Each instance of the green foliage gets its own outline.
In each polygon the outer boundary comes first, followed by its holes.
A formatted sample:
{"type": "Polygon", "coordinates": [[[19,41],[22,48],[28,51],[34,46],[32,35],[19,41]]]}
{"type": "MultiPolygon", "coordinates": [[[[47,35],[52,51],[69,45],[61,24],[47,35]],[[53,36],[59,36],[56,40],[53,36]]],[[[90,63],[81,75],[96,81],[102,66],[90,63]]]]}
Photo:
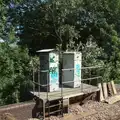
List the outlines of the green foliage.
{"type": "Polygon", "coordinates": [[[11,24],[10,14],[11,12],[11,8],[15,6],[13,5],[17,5],[23,1],[21,0],[11,0],[13,1],[9,0],[0,0],[0,38],[2,38],[6,41],[12,42],[16,40],[15,35],[15,29],[13,25],[14,24],[11,24]]]}
{"type": "Polygon", "coordinates": [[[16,24],[24,27],[20,29],[22,31],[19,35],[21,39],[21,44],[23,45],[27,44],[30,50],[35,51],[38,49],[43,48],[55,47],[57,43],[62,45],[62,50],[66,50],[69,43],[71,43],[70,44],[74,42],[75,46],[78,46],[78,48],[81,48],[81,43],[84,44],[92,38],[93,40],[98,42],[100,46],[104,40],[105,38],[106,40],[106,35],[102,33],[106,31],[106,34],[111,35],[109,32],[109,27],[112,24],[116,25],[115,26],[115,30],[118,28],[119,16],[118,17],[119,11],[119,1],[114,2],[114,4],[108,0],[100,0],[96,1],[92,0],[63,0],[65,1],[59,0],[55,0],[49,1],[41,2],[36,1],[33,7],[33,1],[24,2],[15,9],[13,9],[12,13],[13,13],[11,17],[15,18],[15,20],[13,20],[14,24],[16,23],[16,24]],[[16,20],[15,15],[17,16],[17,20],[16,20]]]}
{"type": "Polygon", "coordinates": [[[0,92],[1,99],[3,104],[8,103],[18,102],[20,99],[20,91],[27,83],[30,79],[30,66],[37,68],[38,64],[33,65],[33,63],[38,62],[38,58],[33,58],[29,65],[30,57],[28,54],[28,51],[22,46],[27,45],[29,52],[35,54],[36,50],[46,48],[56,48],[63,50],[69,50],[82,51],[83,55],[83,66],[96,66],[103,65],[105,69],[102,73],[104,81],[115,80],[119,81],[120,77],[120,16],[120,0],[66,0],[44,0],[43,2],[40,0],[14,0],[12,1],[0,0],[0,37],[5,39],[4,40],[8,42],[0,45],[0,92]],[[10,44],[15,42],[19,39],[16,37],[20,37],[19,43],[22,47],[10,47],[10,44]],[[88,47],[86,43],[91,43],[96,46],[93,47],[88,47]],[[17,36],[14,35],[17,30],[17,36]]]}
{"type": "Polygon", "coordinates": [[[117,67],[119,66],[120,52],[119,44],[120,28],[119,24],[120,14],[120,0],[113,1],[107,0],[65,0],[47,0],[43,2],[35,0],[37,2],[29,1],[25,1],[13,10],[12,8],[12,13],[11,18],[13,18],[14,24],[22,26],[22,28],[18,29],[22,31],[18,34],[21,39],[20,42],[21,45],[27,45],[30,51],[30,52],[34,52],[39,49],[46,48],[54,48],[56,47],[63,50],[67,50],[86,51],[82,48],[85,48],[87,43],[91,41],[98,45],[96,48],[86,53],[86,65],[87,61],[91,65],[104,63],[106,69],[110,69],[110,72],[104,74],[108,76],[103,79],[119,79],[119,72],[116,72],[116,70],[119,71],[117,67]],[[100,50],[101,55],[97,55],[99,50],[100,50]],[[95,58],[99,56],[99,59],[95,58]],[[16,17],[14,17],[17,16],[17,20],[16,17]]]}
{"type": "Polygon", "coordinates": [[[28,85],[29,83],[30,78],[30,74],[31,68],[29,62],[30,62],[30,58],[28,54],[28,50],[26,48],[14,47],[14,48],[9,46],[9,45],[5,43],[1,43],[3,44],[0,44],[0,90],[1,104],[6,104],[10,103],[19,102],[20,98],[20,91],[22,87],[28,85]]]}

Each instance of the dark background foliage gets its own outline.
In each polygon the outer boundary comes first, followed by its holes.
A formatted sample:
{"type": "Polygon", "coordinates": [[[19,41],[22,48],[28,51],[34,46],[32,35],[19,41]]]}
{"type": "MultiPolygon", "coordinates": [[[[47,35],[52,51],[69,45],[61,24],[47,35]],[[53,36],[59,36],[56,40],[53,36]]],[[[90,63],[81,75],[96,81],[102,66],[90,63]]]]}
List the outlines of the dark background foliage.
{"type": "Polygon", "coordinates": [[[92,0],[37,0],[0,0],[0,37],[4,42],[0,44],[0,105],[23,101],[23,94],[29,86],[30,81],[32,78],[32,67],[31,63],[32,59],[37,60],[34,56],[36,55],[36,50],[40,49],[49,48],[56,48],[60,50],[68,50],[81,51],[83,54],[83,66],[91,66],[100,65],[104,66],[104,75],[102,71],[103,80],[114,80],[119,82],[120,74],[120,26],[120,0],[96,0],[98,1],[92,0]]]}

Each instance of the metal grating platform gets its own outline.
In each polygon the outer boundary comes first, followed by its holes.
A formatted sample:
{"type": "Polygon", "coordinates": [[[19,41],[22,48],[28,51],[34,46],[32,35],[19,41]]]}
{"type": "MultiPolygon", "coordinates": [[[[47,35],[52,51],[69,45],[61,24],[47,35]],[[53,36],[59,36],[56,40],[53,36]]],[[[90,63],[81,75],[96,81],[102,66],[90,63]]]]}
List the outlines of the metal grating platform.
{"type": "Polygon", "coordinates": [[[61,98],[62,97],[63,97],[63,99],[74,97],[79,96],[90,93],[99,91],[99,88],[96,86],[94,86],[82,83],[80,88],[63,88],[62,91],[62,96],[61,94],[61,89],[60,87],[59,91],[53,92],[48,92],[50,93],[44,92],[39,92],[41,93],[31,91],[32,94],[38,97],[44,101],[48,99],[50,101],[61,98]]]}

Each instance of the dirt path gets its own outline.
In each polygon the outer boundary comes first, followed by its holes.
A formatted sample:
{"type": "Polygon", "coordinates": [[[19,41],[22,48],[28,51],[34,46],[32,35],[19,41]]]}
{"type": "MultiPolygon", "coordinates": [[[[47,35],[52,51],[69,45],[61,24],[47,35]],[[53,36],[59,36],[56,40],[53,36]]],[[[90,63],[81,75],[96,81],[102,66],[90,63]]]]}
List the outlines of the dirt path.
{"type": "MultiPolygon", "coordinates": [[[[120,120],[120,102],[115,103],[117,104],[110,105],[106,103],[102,103],[93,101],[88,101],[88,102],[81,106],[79,104],[73,105],[71,106],[69,110],[70,112],[69,114],[63,115],[65,116],[64,118],[54,117],[53,116],[48,120],[120,120]]],[[[4,111],[2,113],[0,110],[0,114],[5,113],[5,112],[13,114],[14,117],[15,115],[16,120],[29,120],[27,119],[32,117],[31,116],[32,108],[34,107],[34,103],[32,103],[26,106],[13,109],[4,111]]]]}
{"type": "Polygon", "coordinates": [[[21,103],[20,105],[18,104],[11,105],[3,107],[0,108],[0,120],[1,120],[1,116],[5,113],[9,113],[13,115],[16,119],[17,120],[29,120],[27,119],[32,117],[32,110],[34,106],[34,104],[32,101],[30,104],[29,102],[26,106],[26,102],[24,105],[23,103],[21,107],[21,103]]]}
{"type": "MultiPolygon", "coordinates": [[[[49,119],[51,120],[120,120],[120,102],[117,103],[112,105],[108,105],[107,103],[103,103],[92,101],[88,101],[87,103],[81,106],[77,104],[76,105],[72,105],[70,108],[70,114],[66,115],[63,116],[65,116],[64,119],[63,118],[53,117],[53,116],[49,119]]],[[[31,117],[31,111],[33,107],[33,105],[29,105],[24,107],[19,108],[11,109],[13,110],[3,111],[5,112],[13,114],[15,116],[16,120],[29,120],[27,119],[31,117]]]]}

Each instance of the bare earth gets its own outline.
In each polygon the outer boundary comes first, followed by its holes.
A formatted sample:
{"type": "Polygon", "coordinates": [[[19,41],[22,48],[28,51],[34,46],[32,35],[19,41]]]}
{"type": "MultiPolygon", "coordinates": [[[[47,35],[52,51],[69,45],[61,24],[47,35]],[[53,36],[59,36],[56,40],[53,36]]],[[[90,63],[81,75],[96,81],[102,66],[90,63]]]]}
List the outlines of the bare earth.
{"type": "Polygon", "coordinates": [[[52,117],[51,116],[50,120],[69,120],[67,119],[72,120],[120,120],[120,102],[117,103],[113,105],[109,105],[105,103],[103,103],[92,101],[88,101],[87,103],[81,106],[80,106],[77,104],[70,107],[70,113],[69,115],[65,115],[65,117],[64,118],[52,117]]]}
{"type": "MultiPolygon", "coordinates": [[[[49,119],[52,120],[74,120],[72,119],[77,120],[120,120],[120,102],[117,103],[112,105],[108,105],[107,103],[103,103],[92,101],[88,101],[88,102],[81,106],[77,104],[71,106],[69,112],[70,110],[70,114],[66,115],[63,116],[65,116],[64,118],[54,117],[53,116],[49,119]]],[[[28,120],[28,118],[31,118],[31,111],[33,107],[33,105],[28,105],[30,106],[23,107],[18,109],[18,108],[8,111],[1,112],[0,114],[5,113],[5,112],[13,114],[16,119],[17,120],[28,120]]]]}
{"type": "MultiPolygon", "coordinates": [[[[48,119],[45,120],[120,120],[120,102],[118,102],[114,104],[110,105],[106,103],[102,103],[94,101],[89,101],[84,104],[85,105],[80,106],[79,104],[75,104],[71,106],[69,110],[70,112],[69,114],[65,114],[64,117],[64,118],[55,117],[53,116],[48,119]]],[[[17,120],[29,120],[27,119],[32,117],[31,116],[32,108],[34,107],[34,103],[32,103],[27,106],[22,107],[18,108],[16,108],[9,110],[5,110],[1,112],[0,110],[0,117],[3,113],[11,113],[16,119],[17,120]]],[[[1,117],[0,118],[0,120],[2,120],[1,117]]],[[[1,110],[1,107],[0,109],[1,110]]]]}

